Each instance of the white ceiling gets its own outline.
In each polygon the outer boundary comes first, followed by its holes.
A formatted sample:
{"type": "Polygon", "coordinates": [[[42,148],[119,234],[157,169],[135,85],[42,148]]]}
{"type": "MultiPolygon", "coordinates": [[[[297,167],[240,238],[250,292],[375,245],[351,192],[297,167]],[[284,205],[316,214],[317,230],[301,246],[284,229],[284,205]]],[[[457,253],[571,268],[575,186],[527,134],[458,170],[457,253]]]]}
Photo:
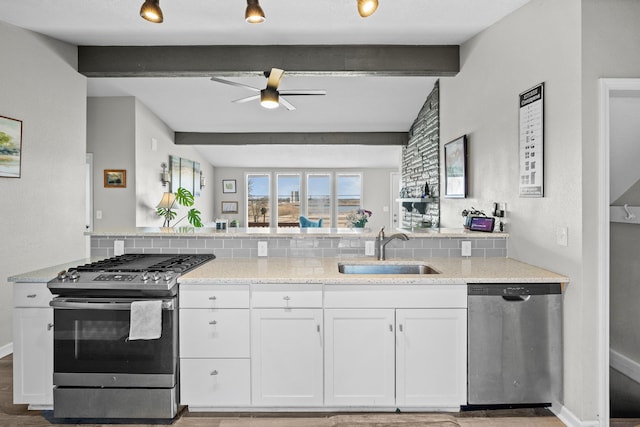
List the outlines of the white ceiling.
{"type": "MultiPolygon", "coordinates": [[[[357,14],[356,0],[260,0],[267,19],[263,24],[251,25],[244,22],[245,0],[160,0],[165,23],[153,24],[139,18],[139,9],[144,0],[0,0],[0,20],[77,45],[196,45],[378,44],[459,45],[529,1],[527,0],[380,0],[380,5],[374,16],[364,19],[357,14]]],[[[173,130],[188,132],[395,132],[408,130],[435,81],[436,77],[361,77],[289,76],[285,74],[279,89],[326,89],[327,96],[292,97],[288,100],[298,108],[294,112],[285,109],[265,110],[256,102],[237,104],[230,101],[254,94],[249,90],[213,82],[206,78],[88,78],[88,96],[135,96],[153,111],[173,130]]],[[[398,167],[398,147],[352,146],[348,155],[335,156],[335,151],[322,147],[306,147],[286,146],[293,154],[296,167],[354,167],[353,159],[359,159],[361,167],[398,167]]],[[[245,158],[240,166],[275,167],[291,166],[291,162],[282,162],[283,150],[275,150],[273,146],[231,147],[196,146],[215,166],[230,166],[245,158]]],[[[261,89],[266,83],[263,77],[228,78],[261,89]]]]}

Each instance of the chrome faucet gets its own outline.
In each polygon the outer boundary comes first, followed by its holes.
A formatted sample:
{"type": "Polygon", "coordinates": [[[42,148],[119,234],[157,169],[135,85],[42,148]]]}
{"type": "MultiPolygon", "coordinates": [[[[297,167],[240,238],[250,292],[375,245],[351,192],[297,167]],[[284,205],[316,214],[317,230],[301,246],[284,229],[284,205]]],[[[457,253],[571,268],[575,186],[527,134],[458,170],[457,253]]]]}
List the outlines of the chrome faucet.
{"type": "Polygon", "coordinates": [[[386,256],[385,251],[386,246],[391,240],[398,239],[406,241],[410,239],[406,234],[402,233],[397,233],[385,238],[384,228],[383,226],[380,230],[376,239],[377,257],[378,260],[386,260],[386,256]]]}

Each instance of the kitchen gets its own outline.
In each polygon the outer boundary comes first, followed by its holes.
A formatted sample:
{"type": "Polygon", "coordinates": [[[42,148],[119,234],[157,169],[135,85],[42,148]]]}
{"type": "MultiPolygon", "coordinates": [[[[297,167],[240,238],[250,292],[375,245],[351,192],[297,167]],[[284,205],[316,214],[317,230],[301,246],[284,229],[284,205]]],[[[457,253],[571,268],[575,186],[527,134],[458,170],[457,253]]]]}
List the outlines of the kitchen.
{"type": "MultiPolygon", "coordinates": [[[[597,79],[601,77],[634,77],[640,73],[636,57],[625,53],[633,51],[637,36],[633,25],[619,25],[637,17],[637,7],[624,2],[577,1],[560,4],[535,0],[490,29],[462,45],[461,54],[462,73],[454,78],[441,78],[441,141],[448,141],[464,133],[473,133],[475,167],[470,178],[472,200],[449,200],[441,205],[441,225],[459,227],[461,210],[471,205],[486,206],[494,200],[507,200],[509,211],[509,256],[571,277],[565,300],[565,406],[575,418],[575,424],[604,422],[605,391],[599,386],[600,346],[597,342],[601,327],[596,314],[601,303],[597,257],[598,201],[594,195],[598,187],[598,171],[597,79]],[[513,189],[514,148],[517,118],[514,95],[544,80],[548,91],[546,197],[542,199],[519,199],[513,189]],[[567,248],[555,245],[557,226],[569,228],[569,242],[567,248]],[[542,23],[545,32],[531,39],[529,23],[542,23]],[[589,55],[580,56],[582,49],[589,49],[589,55]]],[[[76,231],[84,228],[84,184],[76,177],[84,176],[86,127],[86,83],[65,61],[75,48],[3,24],[3,46],[3,54],[19,67],[1,70],[5,82],[18,82],[2,89],[12,106],[10,116],[47,124],[32,129],[23,149],[25,171],[21,180],[4,180],[0,183],[5,200],[16,200],[3,209],[2,231],[7,243],[2,250],[2,277],[84,257],[85,237],[76,231]],[[27,260],[26,252],[35,255],[27,260]]],[[[4,303],[2,343],[11,343],[11,309],[4,303]]],[[[11,286],[3,286],[3,301],[11,301],[11,286]]],[[[124,203],[121,208],[133,215],[134,208],[124,203]]]]}

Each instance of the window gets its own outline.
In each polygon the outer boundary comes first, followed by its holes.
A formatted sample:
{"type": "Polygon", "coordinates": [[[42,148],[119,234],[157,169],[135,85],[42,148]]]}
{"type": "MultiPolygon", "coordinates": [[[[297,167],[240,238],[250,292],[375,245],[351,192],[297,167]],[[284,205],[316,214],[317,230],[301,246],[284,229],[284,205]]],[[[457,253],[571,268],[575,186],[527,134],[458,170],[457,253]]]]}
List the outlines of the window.
{"type": "Polygon", "coordinates": [[[331,174],[309,174],[307,177],[307,215],[311,220],[316,221],[321,218],[323,219],[323,225],[330,226],[331,222],[331,174]]]}
{"type": "Polygon", "coordinates": [[[295,227],[299,225],[300,207],[300,186],[301,178],[299,174],[277,174],[277,217],[278,227],[295,227]]]}
{"type": "Polygon", "coordinates": [[[248,227],[270,227],[270,174],[249,174],[247,177],[247,221],[248,227]]]}
{"type": "Polygon", "coordinates": [[[336,188],[337,210],[337,227],[349,227],[350,225],[347,220],[347,215],[361,208],[362,192],[362,178],[361,174],[336,174],[336,188]]]}

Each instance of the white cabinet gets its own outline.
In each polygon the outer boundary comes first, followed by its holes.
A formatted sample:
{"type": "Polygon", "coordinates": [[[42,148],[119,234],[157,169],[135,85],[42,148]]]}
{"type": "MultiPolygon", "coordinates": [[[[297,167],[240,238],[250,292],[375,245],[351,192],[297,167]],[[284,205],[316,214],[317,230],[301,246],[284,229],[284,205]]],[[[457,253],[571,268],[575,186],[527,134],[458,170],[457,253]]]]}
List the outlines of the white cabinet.
{"type": "Polygon", "coordinates": [[[249,289],[248,285],[180,285],[180,403],[188,406],[193,410],[199,407],[210,408],[249,406],[251,402],[250,397],[250,330],[249,289]]]}
{"type": "Polygon", "coordinates": [[[330,288],[325,294],[325,404],[331,406],[361,406],[454,409],[466,403],[466,287],[453,285],[409,286],[391,286],[345,286],[330,288]]]}
{"type": "Polygon", "coordinates": [[[323,405],[323,330],[322,289],[321,285],[295,284],[297,285],[257,285],[252,288],[251,305],[251,346],[252,402],[253,406],[310,407],[319,407],[323,405]]]}
{"type": "Polygon", "coordinates": [[[53,309],[48,306],[52,296],[45,283],[20,283],[14,285],[13,349],[14,355],[13,375],[14,393],[13,400],[15,404],[29,404],[31,409],[51,406],[53,402],[53,309]]]}
{"type": "Polygon", "coordinates": [[[394,354],[395,326],[393,309],[325,309],[325,404],[329,406],[391,406],[395,405],[394,384],[395,358],[394,354]]]}
{"type": "Polygon", "coordinates": [[[466,326],[466,309],[397,309],[396,314],[396,404],[400,407],[416,407],[424,406],[444,408],[456,407],[466,403],[466,326]]]}
{"type": "Polygon", "coordinates": [[[252,403],[256,406],[302,406],[309,407],[323,405],[322,309],[301,309],[295,308],[281,309],[253,309],[251,314],[252,332],[251,358],[252,370],[252,403]]]}

